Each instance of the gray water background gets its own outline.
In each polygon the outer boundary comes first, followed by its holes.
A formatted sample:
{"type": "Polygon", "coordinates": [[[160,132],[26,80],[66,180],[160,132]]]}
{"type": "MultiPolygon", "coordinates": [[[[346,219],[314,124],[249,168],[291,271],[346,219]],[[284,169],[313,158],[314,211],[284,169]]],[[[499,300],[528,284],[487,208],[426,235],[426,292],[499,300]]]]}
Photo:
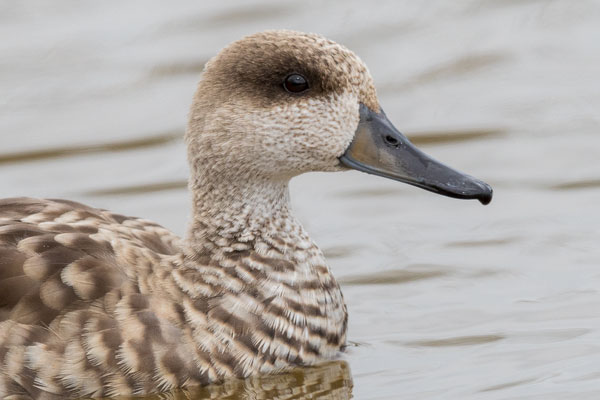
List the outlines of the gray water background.
{"type": "MultiPolygon", "coordinates": [[[[441,197],[392,181],[355,172],[303,175],[292,182],[294,210],[327,256],[333,271],[342,283],[350,314],[349,337],[351,343],[343,362],[333,364],[346,389],[327,398],[342,398],[352,392],[356,399],[596,399],[600,391],[600,2],[587,0],[340,1],[263,1],[259,2],[8,0],[0,1],[0,196],[65,197],[122,213],[150,218],[182,235],[190,214],[185,182],[188,173],[182,136],[191,99],[202,65],[224,45],[244,35],[269,28],[288,28],[321,33],[353,49],[369,65],[383,106],[392,121],[430,155],[492,184],[496,194],[491,206],[441,197]]],[[[228,398],[251,398],[253,380],[228,398]]],[[[291,375],[284,385],[303,385],[291,375]]]]}

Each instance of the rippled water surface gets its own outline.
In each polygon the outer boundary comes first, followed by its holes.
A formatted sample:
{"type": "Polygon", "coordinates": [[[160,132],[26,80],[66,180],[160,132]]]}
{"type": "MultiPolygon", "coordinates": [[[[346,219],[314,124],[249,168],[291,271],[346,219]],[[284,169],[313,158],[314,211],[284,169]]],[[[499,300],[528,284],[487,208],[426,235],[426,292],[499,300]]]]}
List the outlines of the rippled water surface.
{"type": "Polygon", "coordinates": [[[171,398],[277,398],[440,399],[596,399],[600,391],[600,1],[500,0],[362,2],[358,1],[311,2],[283,1],[245,2],[51,1],[1,1],[0,7],[0,196],[67,197],[123,213],[151,218],[181,234],[189,216],[185,151],[181,138],[192,94],[203,64],[223,46],[243,35],[267,28],[289,28],[322,33],[356,51],[371,68],[383,107],[393,122],[427,152],[445,162],[491,183],[496,193],[491,206],[441,197],[392,181],[355,172],[303,175],[292,183],[295,211],[324,250],[343,287],[350,314],[349,347],[342,361],[275,377],[257,378],[175,394],[171,398]]]}

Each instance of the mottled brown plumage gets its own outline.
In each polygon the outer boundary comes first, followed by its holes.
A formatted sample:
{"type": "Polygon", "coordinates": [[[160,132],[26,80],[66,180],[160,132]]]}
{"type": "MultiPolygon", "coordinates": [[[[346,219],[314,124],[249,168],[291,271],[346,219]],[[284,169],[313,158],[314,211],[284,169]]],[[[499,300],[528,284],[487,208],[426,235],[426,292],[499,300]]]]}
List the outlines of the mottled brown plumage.
{"type": "MultiPolygon", "coordinates": [[[[185,255],[176,236],[151,222],[117,215],[71,202],[18,198],[0,201],[2,212],[10,218],[0,218],[1,262],[0,283],[4,289],[0,298],[3,315],[0,325],[1,393],[23,393],[38,398],[93,396],[146,393],[218,381],[231,376],[241,377],[281,369],[294,364],[312,364],[325,355],[330,357],[343,345],[346,317],[337,285],[324,265],[311,265],[312,270],[299,280],[296,262],[303,264],[293,254],[298,253],[316,260],[321,257],[315,248],[298,250],[296,243],[278,239],[269,244],[257,241],[221,244],[218,252],[185,255]],[[261,255],[253,250],[258,244],[268,246],[268,254],[261,255]]],[[[308,239],[299,231],[289,233],[301,240],[308,239]]]]}
{"type": "Polygon", "coordinates": [[[374,110],[379,109],[372,80],[364,64],[350,51],[319,36],[287,31],[270,31],[250,36],[233,44],[208,63],[193,102],[186,138],[191,171],[190,186],[193,199],[193,217],[184,240],[154,223],[63,200],[9,199],[0,201],[0,396],[45,399],[141,394],[220,381],[228,377],[246,377],[334,358],[346,342],[347,312],[341,293],[320,251],[290,212],[288,179],[303,172],[343,170],[338,159],[351,142],[358,123],[358,103],[364,103],[374,110]],[[303,96],[289,95],[280,85],[288,73],[301,73],[309,79],[312,88],[303,96]]]}

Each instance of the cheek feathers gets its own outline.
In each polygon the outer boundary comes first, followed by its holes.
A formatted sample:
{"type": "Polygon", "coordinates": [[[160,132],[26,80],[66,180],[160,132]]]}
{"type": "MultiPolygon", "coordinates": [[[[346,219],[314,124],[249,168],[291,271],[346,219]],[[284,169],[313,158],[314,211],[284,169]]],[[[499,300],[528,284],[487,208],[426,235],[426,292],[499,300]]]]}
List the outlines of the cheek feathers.
{"type": "Polygon", "coordinates": [[[359,121],[358,100],[355,95],[346,93],[344,94],[331,94],[317,98],[311,98],[289,104],[285,107],[275,107],[279,119],[286,122],[280,124],[286,127],[285,138],[289,149],[293,149],[293,155],[288,153],[288,157],[301,156],[306,170],[316,170],[329,169],[332,164],[337,164],[337,158],[341,156],[352,141],[359,121]]]}
{"type": "Polygon", "coordinates": [[[352,93],[332,94],[302,98],[298,97],[291,101],[281,102],[266,108],[241,98],[236,99],[234,103],[214,111],[209,123],[204,125],[203,133],[194,153],[211,154],[210,164],[212,169],[253,173],[269,176],[293,176],[310,171],[332,171],[339,163],[338,158],[344,153],[353,139],[359,120],[359,101],[356,94],[352,93]]]}

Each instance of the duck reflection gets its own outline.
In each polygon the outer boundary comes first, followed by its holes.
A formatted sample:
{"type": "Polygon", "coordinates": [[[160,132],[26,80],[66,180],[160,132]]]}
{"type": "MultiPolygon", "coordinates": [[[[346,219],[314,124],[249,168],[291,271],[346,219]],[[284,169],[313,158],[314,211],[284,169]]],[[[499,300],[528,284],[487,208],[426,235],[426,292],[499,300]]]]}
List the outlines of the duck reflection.
{"type": "Polygon", "coordinates": [[[334,361],[311,367],[294,369],[282,374],[255,376],[242,380],[238,379],[226,380],[223,384],[194,387],[143,397],[123,397],[113,398],[117,400],[141,399],[148,400],[192,400],[213,399],[232,400],[253,399],[294,400],[305,399],[342,400],[351,399],[353,385],[349,365],[344,361],[334,361]]]}

